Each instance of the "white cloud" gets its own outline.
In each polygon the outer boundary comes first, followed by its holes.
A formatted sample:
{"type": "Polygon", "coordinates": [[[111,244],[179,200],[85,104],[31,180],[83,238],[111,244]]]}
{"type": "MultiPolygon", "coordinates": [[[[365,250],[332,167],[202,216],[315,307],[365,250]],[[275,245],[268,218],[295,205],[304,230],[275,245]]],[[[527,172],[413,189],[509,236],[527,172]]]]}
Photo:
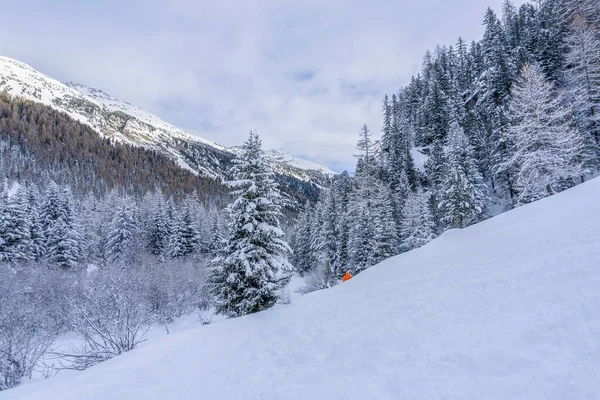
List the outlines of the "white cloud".
{"type": "MultiPolygon", "coordinates": [[[[384,93],[396,91],[418,70],[424,51],[438,44],[453,44],[459,35],[471,40],[479,37],[483,30],[481,23],[486,7],[480,0],[462,0],[458,1],[426,0],[415,2],[373,0],[235,1],[224,2],[181,0],[170,2],[129,0],[125,1],[83,2],[75,7],[72,2],[32,0],[25,11],[16,1],[3,10],[4,17],[0,29],[0,53],[19,59],[52,76],[93,86],[152,111],[164,119],[206,138],[228,145],[240,144],[250,129],[257,129],[268,147],[281,149],[331,166],[352,168],[355,139],[363,122],[376,132],[380,129],[380,104],[384,93]]],[[[489,5],[499,10],[502,0],[489,0],[489,5]]]]}

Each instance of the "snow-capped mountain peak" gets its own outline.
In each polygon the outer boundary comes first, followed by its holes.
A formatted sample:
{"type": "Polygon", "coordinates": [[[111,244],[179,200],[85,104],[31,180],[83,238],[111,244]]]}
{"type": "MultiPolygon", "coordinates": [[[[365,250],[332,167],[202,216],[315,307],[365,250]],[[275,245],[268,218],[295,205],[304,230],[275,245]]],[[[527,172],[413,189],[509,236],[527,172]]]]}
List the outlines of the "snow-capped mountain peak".
{"type": "MultiPolygon", "coordinates": [[[[116,98],[101,90],[71,82],[65,84],[44,74],[17,60],[0,56],[0,91],[5,91],[9,94],[44,104],[66,113],[76,120],[90,126],[102,136],[133,145],[147,147],[164,153],[175,159],[179,165],[195,172],[219,179],[224,177],[231,160],[238,150],[221,145],[195,136],[134,105],[116,98]]],[[[267,152],[274,170],[279,173],[305,182],[322,183],[335,172],[318,164],[275,150],[267,152]]]]}

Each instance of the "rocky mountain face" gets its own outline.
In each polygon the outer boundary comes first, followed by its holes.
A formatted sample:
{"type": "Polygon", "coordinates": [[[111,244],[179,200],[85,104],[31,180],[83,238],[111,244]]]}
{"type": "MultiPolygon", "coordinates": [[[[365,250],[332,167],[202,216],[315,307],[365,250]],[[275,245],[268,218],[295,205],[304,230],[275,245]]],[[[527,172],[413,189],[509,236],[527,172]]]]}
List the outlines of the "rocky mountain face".
{"type": "MultiPolygon", "coordinates": [[[[9,94],[44,104],[67,114],[72,118],[90,126],[102,136],[117,141],[156,150],[174,159],[181,167],[218,180],[226,179],[226,173],[239,149],[226,147],[193,135],[160,119],[156,116],[124,101],[112,97],[103,91],[75,83],[62,83],[35,70],[22,62],[4,57],[0,57],[0,92],[5,91],[9,94]]],[[[269,150],[267,154],[274,170],[284,185],[290,188],[292,192],[297,191],[310,198],[327,182],[327,178],[336,173],[325,167],[276,150],[269,150]]]]}

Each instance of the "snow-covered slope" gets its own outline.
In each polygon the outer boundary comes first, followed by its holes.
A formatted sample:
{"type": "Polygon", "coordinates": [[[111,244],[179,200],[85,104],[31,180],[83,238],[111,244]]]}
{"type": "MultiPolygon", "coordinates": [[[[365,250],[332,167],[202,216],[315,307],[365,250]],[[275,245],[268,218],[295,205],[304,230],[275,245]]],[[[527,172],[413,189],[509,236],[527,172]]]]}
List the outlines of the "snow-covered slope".
{"type": "MultiPolygon", "coordinates": [[[[0,56],[0,91],[6,91],[10,94],[45,104],[68,114],[73,118],[90,126],[100,134],[127,143],[153,148],[175,158],[182,167],[213,177],[223,177],[236,150],[218,144],[195,136],[162,120],[156,116],[124,101],[114,98],[100,90],[74,83],[64,84],[35,70],[29,66],[16,60],[0,56]]],[[[334,172],[325,167],[284,153],[273,151],[271,159],[273,168],[284,175],[307,182],[321,183],[334,172]]]]}
{"type": "Polygon", "coordinates": [[[0,400],[171,399],[470,399],[596,399],[600,390],[600,217],[596,210],[600,191],[600,178],[557,195],[503,214],[467,229],[450,231],[424,247],[383,262],[339,286],[302,297],[289,306],[174,334],[80,373],[61,376],[0,393],[0,400]]]}

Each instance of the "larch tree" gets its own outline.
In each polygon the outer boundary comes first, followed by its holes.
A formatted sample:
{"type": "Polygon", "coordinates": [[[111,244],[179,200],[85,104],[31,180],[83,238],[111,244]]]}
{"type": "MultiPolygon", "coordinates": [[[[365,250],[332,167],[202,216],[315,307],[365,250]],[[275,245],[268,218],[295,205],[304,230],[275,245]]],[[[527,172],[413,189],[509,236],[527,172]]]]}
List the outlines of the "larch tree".
{"type": "Polygon", "coordinates": [[[571,112],[561,92],[556,91],[553,84],[548,81],[538,66],[526,65],[512,91],[512,100],[510,106],[511,125],[505,132],[512,144],[512,155],[502,166],[507,169],[516,171],[516,188],[519,192],[519,203],[533,201],[556,193],[554,185],[561,181],[580,176],[585,172],[581,160],[585,158],[586,147],[584,137],[572,127],[571,112]]]}
{"type": "Polygon", "coordinates": [[[261,140],[256,133],[251,132],[233,169],[234,180],[228,183],[233,189],[232,194],[235,198],[228,208],[230,219],[230,234],[226,245],[221,254],[213,260],[210,281],[210,285],[215,301],[216,311],[231,318],[261,311],[272,307],[278,299],[278,293],[289,281],[293,268],[286,257],[292,251],[284,239],[284,233],[280,227],[281,207],[281,194],[274,179],[274,175],[263,153],[261,140]]]}

